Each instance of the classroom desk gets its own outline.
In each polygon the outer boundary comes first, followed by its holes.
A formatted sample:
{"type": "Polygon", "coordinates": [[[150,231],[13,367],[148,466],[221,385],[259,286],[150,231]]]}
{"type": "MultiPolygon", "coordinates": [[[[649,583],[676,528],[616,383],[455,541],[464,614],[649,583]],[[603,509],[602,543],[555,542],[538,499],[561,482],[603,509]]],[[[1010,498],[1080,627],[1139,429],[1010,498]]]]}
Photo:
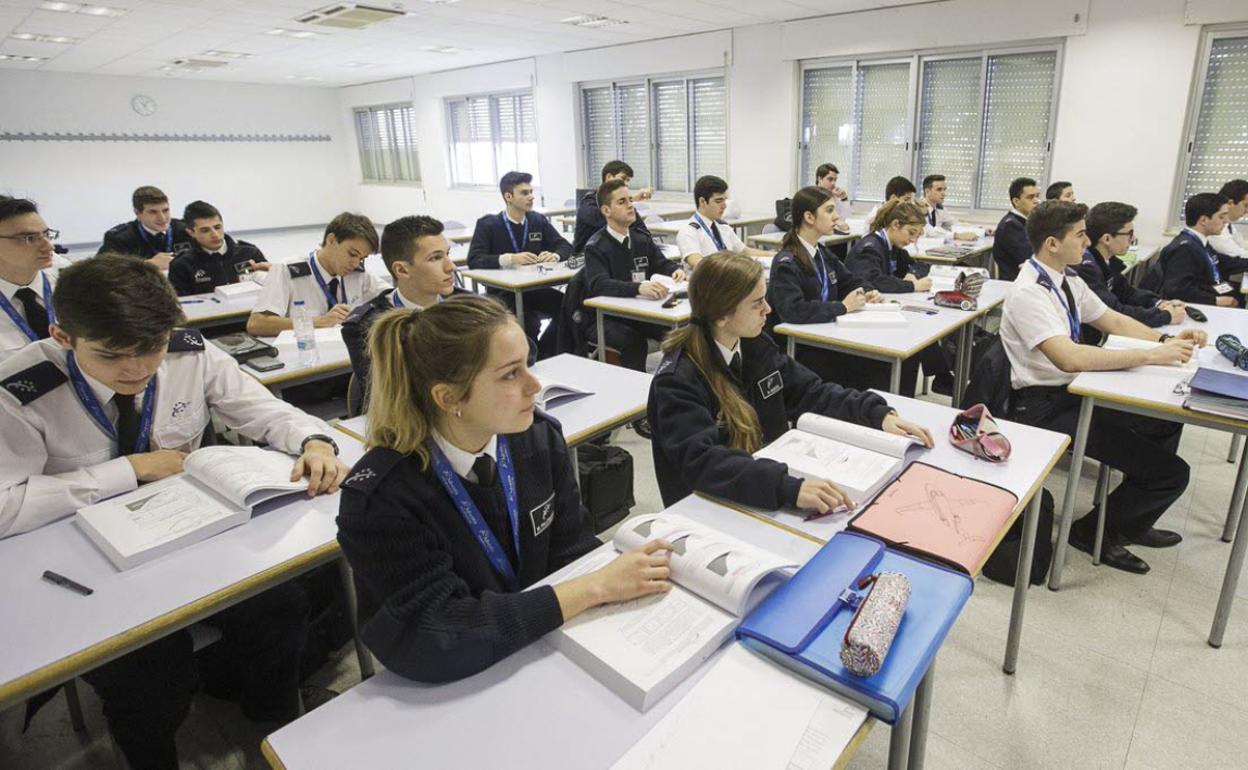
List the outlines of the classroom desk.
{"type": "MultiPolygon", "coordinates": [[[[539,362],[529,368],[532,373],[543,380],[556,381],[588,391],[589,395],[557,405],[547,411],[560,422],[565,441],[573,454],[572,463],[576,466],[575,450],[578,445],[645,416],[651,375],[568,354],[562,354],[539,362]]],[[[367,427],[367,414],[334,422],[335,427],[363,442],[367,427]]]]}
{"type": "Polygon", "coordinates": [[[541,265],[532,265],[515,268],[468,270],[459,271],[461,275],[483,285],[512,292],[515,298],[515,315],[523,327],[524,321],[523,296],[525,291],[556,286],[568,283],[578,272],[580,268],[569,268],[563,263],[549,263],[541,265]]]}
{"type": "MultiPolygon", "coordinates": [[[[740,231],[742,237],[749,237],[747,232],[750,227],[774,222],[775,214],[752,214],[728,218],[724,218],[723,222],[729,226],[740,231]]],[[[668,221],[648,227],[654,236],[662,236],[675,237],[681,229],[690,221],[691,217],[668,221]]]]}
{"type": "Polygon", "coordinates": [[[790,356],[795,356],[797,344],[830,349],[891,363],[889,391],[896,393],[900,388],[902,362],[932,344],[955,332],[959,334],[954,372],[953,404],[959,403],[970,373],[973,324],[1002,303],[1010,287],[1010,281],[986,280],[979,298],[978,309],[969,312],[950,308],[937,308],[927,293],[888,294],[886,298],[900,300],[903,305],[920,306],[936,309],[934,316],[901,310],[906,326],[847,328],[834,322],[811,324],[779,324],[774,328],[777,333],[788,337],[787,349],[790,356]]]}
{"type": "MultiPolygon", "coordinates": [[[[851,243],[863,237],[867,231],[865,220],[851,220],[849,233],[836,233],[819,239],[819,243],[833,245],[844,243],[851,243]]],[[[777,231],[751,235],[747,239],[749,245],[757,248],[775,250],[779,249],[787,233],[777,231]]]]}
{"type": "MultiPolygon", "coordinates": [[[[497,767],[512,770],[549,770],[553,768],[608,768],[659,722],[710,668],[709,661],[646,712],[639,712],[542,639],[477,674],[456,682],[435,685],[409,681],[385,670],[271,735],[261,745],[272,767],[287,770],[339,767],[396,767],[418,765],[448,770],[497,767]],[[490,739],[481,739],[488,726],[490,739]]],[[[667,510],[711,525],[739,538],[804,564],[819,549],[817,544],[745,516],[737,515],[712,502],[692,495],[667,510]]],[[[868,733],[873,720],[867,719],[841,756],[838,767],[847,761],[868,733]]]]}
{"type": "MultiPolygon", "coordinates": [[[[126,571],[119,571],[74,523],[72,516],[32,531],[0,540],[0,579],[7,589],[0,593],[0,625],[4,630],[4,653],[0,657],[0,711],[316,567],[334,561],[339,554],[336,538],[337,495],[312,498],[294,494],[259,505],[250,522],[126,571]],[[40,579],[44,569],[54,570],[95,590],[86,598],[40,579]]],[[[338,442],[343,462],[352,465],[363,453],[362,444],[343,436],[338,442]]]]}
{"type": "Polygon", "coordinates": [[[275,345],[275,338],[258,338],[278,348],[278,358],[286,365],[282,368],[267,372],[260,372],[247,366],[244,362],[241,366],[242,370],[254,378],[279,397],[285,388],[331,378],[350,373],[352,369],[345,342],[339,336],[336,340],[330,341],[317,340],[318,358],[315,364],[307,366],[300,365],[296,345],[275,345]]]}
{"type": "MultiPolygon", "coordinates": [[[[1189,410],[1182,407],[1185,396],[1175,393],[1175,387],[1190,380],[1190,374],[1177,368],[1148,367],[1131,370],[1080,373],[1067,388],[1082,399],[1073,445],[1073,453],[1067,487],[1060,512],[1059,532],[1049,584],[1051,590],[1059,590],[1072,520],[1077,485],[1085,459],[1086,446],[1093,408],[1100,407],[1218,430],[1241,436],[1248,433],[1248,422],[1189,410]]],[[[1221,646],[1248,545],[1248,527],[1240,526],[1246,501],[1245,491],[1248,486],[1248,444],[1244,446],[1222,539],[1232,544],[1219,600],[1207,642],[1216,648],[1221,646]]],[[[1208,318],[1208,323],[1200,324],[1186,318],[1182,324],[1160,328],[1171,333],[1184,328],[1202,329],[1208,334],[1210,354],[1202,355],[1202,365],[1215,369],[1244,374],[1212,348],[1218,335],[1228,333],[1248,339],[1248,313],[1239,309],[1198,305],[1208,318]]],[[[1102,539],[1098,526],[1097,547],[1102,539]]]]}
{"type": "Polygon", "coordinates": [[[186,325],[193,328],[204,329],[234,323],[245,322],[251,313],[259,294],[253,293],[229,299],[220,299],[211,292],[207,293],[178,297],[186,318],[186,325]]]}
{"type": "MultiPolygon", "coordinates": [[[[985,263],[990,256],[994,241],[993,236],[984,236],[973,242],[967,241],[953,241],[947,242],[942,245],[954,245],[965,244],[973,246],[971,250],[960,256],[937,255],[924,252],[918,252],[914,254],[914,259],[935,264],[962,265],[977,263],[985,263]]],[[[974,266],[986,266],[983,264],[977,264],[974,266]]]]}
{"type": "Polygon", "coordinates": [[[620,297],[600,296],[587,299],[583,303],[585,307],[593,308],[596,315],[595,319],[598,344],[597,348],[598,360],[605,362],[607,354],[604,331],[604,316],[613,316],[663,325],[675,328],[687,322],[691,314],[690,302],[687,298],[681,299],[674,307],[668,308],[661,307],[665,300],[656,300],[639,297],[628,298],[620,297]]]}

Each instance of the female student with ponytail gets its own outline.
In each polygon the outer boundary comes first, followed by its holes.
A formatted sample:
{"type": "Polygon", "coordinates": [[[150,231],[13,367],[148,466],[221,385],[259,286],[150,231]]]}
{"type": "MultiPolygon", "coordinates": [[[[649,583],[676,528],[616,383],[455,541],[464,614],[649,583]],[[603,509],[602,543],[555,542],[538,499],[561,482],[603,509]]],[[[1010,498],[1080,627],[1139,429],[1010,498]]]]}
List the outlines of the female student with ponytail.
{"type": "Polygon", "coordinates": [[[670,333],[663,343],[664,356],[652,383],[648,404],[655,468],[664,505],[670,505],[694,491],[749,506],[772,510],[787,506],[822,513],[853,502],[830,481],[805,481],[789,474],[785,464],[751,457],[753,452],[781,436],[802,413],[812,412],[902,435],[916,436],[929,448],[933,441],[927,429],[900,419],[881,396],[822,382],[818,376],[783,353],[762,331],[769,310],[761,265],[751,257],[720,252],[701,261],[690,280],[691,323],[670,333]]]}
{"type": "Polygon", "coordinates": [[[928,266],[917,262],[904,250],[924,233],[925,219],[923,210],[916,204],[899,198],[882,205],[871,225],[872,232],[857,241],[850,250],[846,263],[847,268],[861,279],[883,293],[925,292],[931,289],[931,279],[927,277],[928,266]]]}
{"type": "Polygon", "coordinates": [[[573,468],[557,422],[533,408],[539,384],[527,368],[528,343],[516,319],[497,300],[469,294],[455,297],[421,311],[391,310],[376,321],[369,332],[372,365],[367,452],[342,485],[338,540],[355,574],[362,639],[385,666],[403,676],[425,682],[452,681],[481,671],[589,608],[669,590],[668,544],[657,540],[636,551],[623,554],[602,569],[552,586],[529,586],[599,546],[582,508],[573,468]]]}

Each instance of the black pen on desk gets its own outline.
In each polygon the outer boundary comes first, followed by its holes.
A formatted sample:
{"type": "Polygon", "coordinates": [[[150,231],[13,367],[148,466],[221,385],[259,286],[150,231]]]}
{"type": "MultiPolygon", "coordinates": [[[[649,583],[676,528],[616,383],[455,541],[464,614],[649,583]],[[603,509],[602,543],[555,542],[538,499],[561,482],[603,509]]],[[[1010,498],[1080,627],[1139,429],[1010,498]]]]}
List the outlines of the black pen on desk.
{"type": "Polygon", "coordinates": [[[180,300],[180,304],[193,304],[202,303],[206,300],[199,299],[193,299],[189,300],[180,300]]]}
{"type": "Polygon", "coordinates": [[[211,301],[218,304],[222,301],[221,300],[215,296],[210,298],[211,301]]]}
{"type": "Polygon", "coordinates": [[[50,570],[44,570],[42,577],[43,579],[62,587],[80,594],[84,596],[91,595],[93,590],[71,579],[50,570]]]}

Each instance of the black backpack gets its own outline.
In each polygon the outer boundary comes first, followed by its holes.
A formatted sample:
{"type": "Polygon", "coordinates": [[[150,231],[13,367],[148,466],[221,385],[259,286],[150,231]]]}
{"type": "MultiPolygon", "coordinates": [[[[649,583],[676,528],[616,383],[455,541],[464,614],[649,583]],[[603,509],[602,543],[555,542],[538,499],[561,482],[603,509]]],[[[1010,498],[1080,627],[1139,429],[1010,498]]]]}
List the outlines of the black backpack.
{"type": "Polygon", "coordinates": [[[786,198],[775,201],[776,213],[776,218],[773,223],[778,229],[784,232],[788,232],[792,227],[792,198],[786,198]]]}
{"type": "Polygon", "coordinates": [[[630,453],[621,447],[587,442],[577,447],[578,473],[582,503],[588,512],[594,533],[600,533],[626,517],[635,503],[633,492],[633,459],[630,453]]]}
{"type": "MultiPolygon", "coordinates": [[[[993,581],[1007,585],[1014,586],[1018,560],[1020,555],[1024,517],[1020,516],[1014,523],[983,566],[982,574],[993,581]]],[[[1053,552],[1052,534],[1055,508],[1054,498],[1047,489],[1042,488],[1038,494],[1042,495],[1030,577],[1030,585],[1039,585],[1043,583],[1048,572],[1053,552]]]]}

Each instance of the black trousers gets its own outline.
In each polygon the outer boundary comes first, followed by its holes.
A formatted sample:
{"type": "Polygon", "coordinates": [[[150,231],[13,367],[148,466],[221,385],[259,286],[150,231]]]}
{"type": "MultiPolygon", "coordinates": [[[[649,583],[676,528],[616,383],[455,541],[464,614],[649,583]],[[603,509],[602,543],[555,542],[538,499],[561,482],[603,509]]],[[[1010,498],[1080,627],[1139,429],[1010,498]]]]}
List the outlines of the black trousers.
{"type": "MultiPolygon", "coordinates": [[[[1188,486],[1190,467],[1177,453],[1182,428],[1181,424],[1098,407],[1094,409],[1088,435],[1086,454],[1123,473],[1125,479],[1109,494],[1106,521],[1106,533],[1132,537],[1144,535],[1188,486]]],[[[1009,419],[1067,434],[1074,438],[1081,399],[1062,388],[1037,387],[1013,391],[1009,419]]],[[[1096,506],[1082,520],[1086,528],[1094,525],[1096,506]]]]}
{"type": "MultiPolygon", "coordinates": [[[[638,321],[628,320],[612,317],[604,317],[603,327],[607,346],[619,351],[624,367],[644,372],[648,349],[648,340],[661,340],[669,331],[669,327],[638,321]]],[[[588,339],[597,344],[597,328],[595,323],[588,328],[588,339]]]]}
{"type": "MultiPolygon", "coordinates": [[[[538,341],[538,361],[557,355],[558,328],[563,306],[564,293],[556,289],[535,289],[523,293],[524,320],[523,324],[526,335],[531,339],[538,341]],[[540,334],[541,322],[544,318],[551,320],[544,334],[540,334]]],[[[515,313],[515,293],[510,291],[500,292],[490,291],[491,295],[503,301],[515,313]]]]}
{"type": "Polygon", "coordinates": [[[197,665],[188,631],[177,631],[83,675],[99,696],[110,731],[134,770],[178,770],[175,733],[187,715],[199,677],[208,692],[240,702],[245,716],[256,721],[291,721],[299,715],[299,661],[308,627],[308,598],[299,585],[290,581],[214,615],[204,622],[221,630],[222,638],[202,652],[197,665]]]}

